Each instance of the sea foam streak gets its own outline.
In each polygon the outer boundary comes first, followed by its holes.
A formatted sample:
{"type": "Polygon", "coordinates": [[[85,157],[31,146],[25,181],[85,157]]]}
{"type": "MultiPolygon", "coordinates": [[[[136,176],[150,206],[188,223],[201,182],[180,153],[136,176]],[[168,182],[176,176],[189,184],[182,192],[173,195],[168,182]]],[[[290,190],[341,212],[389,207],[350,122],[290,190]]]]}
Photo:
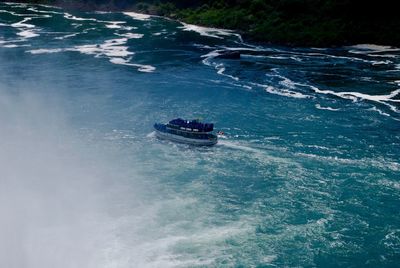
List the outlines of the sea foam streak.
{"type": "Polygon", "coordinates": [[[150,19],[151,17],[150,15],[144,14],[133,12],[124,12],[122,13],[136,20],[146,21],[150,19]]]}
{"type": "Polygon", "coordinates": [[[306,95],[299,92],[297,92],[285,89],[279,89],[272,86],[260,85],[259,83],[258,86],[260,86],[264,88],[266,92],[273,94],[289,97],[296,98],[304,99],[307,98],[311,98],[311,96],[306,95]]]}
{"type": "Polygon", "coordinates": [[[358,54],[368,54],[372,53],[391,52],[395,52],[400,51],[400,48],[393,47],[389,46],[376,45],[372,44],[360,44],[358,45],[351,46],[348,48],[350,48],[349,52],[351,53],[358,54]]]}
{"type": "Polygon", "coordinates": [[[179,27],[185,31],[193,31],[198,33],[203,36],[211,37],[215,38],[222,39],[227,36],[236,36],[242,42],[243,42],[242,37],[238,34],[233,31],[224,29],[206,27],[189,24],[181,22],[183,26],[179,27]]]}
{"type": "Polygon", "coordinates": [[[392,99],[392,98],[396,96],[400,93],[400,89],[397,89],[387,95],[369,95],[364,93],[356,92],[338,92],[330,90],[321,90],[316,87],[312,86],[310,87],[317,93],[334,95],[345,99],[349,99],[355,101],[359,99],[361,99],[379,102],[389,101],[390,102],[400,102],[400,100],[392,99]]]}
{"type": "MultiPolygon", "coordinates": [[[[60,12],[45,10],[39,10],[33,7],[29,7],[31,8],[26,9],[32,11],[36,13],[52,14],[62,15],[64,13],[60,12]]],[[[52,8],[56,8],[54,7],[49,7],[52,8]]]]}
{"type": "Polygon", "coordinates": [[[76,36],[81,33],[70,33],[72,34],[68,34],[63,36],[56,37],[53,39],[57,39],[60,40],[76,36]]]}
{"type": "Polygon", "coordinates": [[[374,111],[379,113],[381,115],[385,116],[390,117],[390,114],[386,113],[375,107],[371,107],[373,108],[369,109],[370,111],[374,111]]]}
{"type": "Polygon", "coordinates": [[[94,18],[87,18],[77,17],[73,15],[68,13],[64,13],[64,17],[67,19],[77,21],[91,21],[98,22],[100,21],[94,18]]]}
{"type": "Polygon", "coordinates": [[[398,109],[394,106],[386,102],[396,102],[400,103],[400,100],[396,99],[391,99],[396,96],[400,93],[400,89],[395,90],[389,94],[385,95],[369,95],[364,93],[356,92],[337,92],[330,90],[321,90],[316,87],[312,86],[310,86],[312,90],[313,90],[317,93],[322,94],[328,94],[340,97],[341,98],[348,99],[354,101],[356,101],[360,99],[372,101],[380,103],[389,106],[392,111],[397,112],[398,112],[398,109]]]}
{"type": "MultiPolygon", "coordinates": [[[[35,25],[26,23],[26,22],[31,20],[36,17],[26,17],[28,18],[24,18],[23,20],[16,23],[11,24],[11,26],[20,30],[21,31],[16,34],[25,38],[31,38],[39,36],[39,34],[35,32],[34,27],[35,29],[35,25]]],[[[49,17],[47,16],[39,16],[42,17],[49,17]]]]}
{"type": "Polygon", "coordinates": [[[39,54],[56,53],[66,51],[68,50],[65,49],[57,48],[55,49],[40,49],[28,50],[27,52],[31,53],[32,54],[39,54]]]}
{"type": "Polygon", "coordinates": [[[138,69],[138,71],[145,72],[151,72],[155,71],[156,68],[150,65],[145,65],[130,63],[129,62],[130,59],[118,58],[110,58],[110,62],[115,63],[113,64],[118,64],[123,65],[137,67],[138,69]]]}
{"type": "Polygon", "coordinates": [[[30,30],[25,30],[23,31],[19,31],[21,32],[17,33],[17,35],[27,38],[31,38],[39,36],[40,35],[30,30]]]}
{"type": "MultiPolygon", "coordinates": [[[[300,83],[296,83],[285,77],[277,73],[267,74],[267,76],[280,78],[282,80],[278,83],[287,88],[282,89],[271,86],[258,83],[250,82],[247,84],[242,84],[237,86],[243,87],[247,89],[252,89],[252,86],[260,87],[264,89],[266,92],[277,95],[295,98],[312,98],[312,96],[306,95],[300,92],[293,91],[297,86],[301,86],[305,87],[308,86],[300,83]]],[[[239,77],[231,75],[225,73],[226,69],[225,65],[222,63],[218,63],[211,61],[215,58],[221,55],[221,50],[214,50],[200,57],[204,58],[202,62],[206,65],[212,66],[216,69],[218,74],[223,75],[232,79],[236,81],[240,81],[239,77]]],[[[263,50],[252,48],[226,48],[226,50],[245,51],[256,51],[258,52],[263,50]]],[[[272,71],[277,72],[277,69],[272,71]]]]}
{"type": "Polygon", "coordinates": [[[32,54],[39,54],[54,53],[70,51],[75,52],[79,52],[83,54],[94,55],[95,57],[99,57],[103,56],[108,58],[111,63],[122,65],[130,66],[138,68],[138,71],[145,72],[153,72],[155,69],[155,67],[148,65],[144,65],[140,64],[130,63],[131,58],[126,58],[134,54],[134,52],[129,51],[127,46],[124,46],[129,38],[119,38],[115,39],[106,40],[103,44],[97,45],[82,45],[69,48],[42,49],[37,49],[26,51],[32,54]]]}
{"type": "Polygon", "coordinates": [[[334,111],[338,111],[341,109],[337,108],[327,107],[323,107],[319,104],[317,104],[314,106],[318,109],[323,110],[334,111]]]}
{"type": "Polygon", "coordinates": [[[122,37],[125,37],[129,39],[139,39],[143,37],[144,35],[145,34],[133,33],[127,33],[121,34],[118,33],[114,34],[122,37]]]}
{"type": "Polygon", "coordinates": [[[127,22],[121,21],[110,21],[107,25],[106,23],[106,27],[112,29],[120,29],[123,27],[118,24],[123,24],[127,22]]]}

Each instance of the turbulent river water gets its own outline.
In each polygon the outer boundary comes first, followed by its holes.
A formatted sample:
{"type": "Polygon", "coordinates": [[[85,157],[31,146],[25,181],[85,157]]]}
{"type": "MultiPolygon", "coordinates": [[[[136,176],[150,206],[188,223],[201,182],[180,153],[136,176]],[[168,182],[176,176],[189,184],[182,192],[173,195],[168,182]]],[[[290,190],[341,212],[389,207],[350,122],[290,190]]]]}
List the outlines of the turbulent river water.
{"type": "Polygon", "coordinates": [[[361,45],[338,48],[293,48],[245,43],[236,32],[192,26],[163,18],[128,12],[74,12],[48,6],[0,3],[0,267],[332,267],[399,267],[400,260],[400,49],[373,45],[361,45]],[[205,119],[226,133],[215,147],[198,148],[155,139],[152,126],[154,122],[164,122],[176,117],[205,119]],[[240,59],[226,59],[219,57],[222,51],[240,51],[240,59]]]}

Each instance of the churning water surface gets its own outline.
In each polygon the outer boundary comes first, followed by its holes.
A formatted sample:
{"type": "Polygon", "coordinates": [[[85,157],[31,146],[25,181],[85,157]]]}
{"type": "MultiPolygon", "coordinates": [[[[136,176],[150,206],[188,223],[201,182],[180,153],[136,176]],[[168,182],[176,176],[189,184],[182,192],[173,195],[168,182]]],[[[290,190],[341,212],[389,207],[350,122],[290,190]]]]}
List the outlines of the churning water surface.
{"type": "Polygon", "coordinates": [[[53,7],[10,3],[0,3],[0,267],[331,267],[395,267],[400,265],[400,149],[400,49],[373,45],[362,45],[338,48],[293,48],[245,43],[236,32],[192,26],[163,18],[128,12],[72,12],[53,7]],[[200,117],[215,123],[217,129],[225,132],[218,145],[210,148],[197,148],[155,139],[151,125],[177,117],[192,118],[200,117]],[[241,51],[241,59],[223,59],[218,56],[226,50],[241,51]]]}

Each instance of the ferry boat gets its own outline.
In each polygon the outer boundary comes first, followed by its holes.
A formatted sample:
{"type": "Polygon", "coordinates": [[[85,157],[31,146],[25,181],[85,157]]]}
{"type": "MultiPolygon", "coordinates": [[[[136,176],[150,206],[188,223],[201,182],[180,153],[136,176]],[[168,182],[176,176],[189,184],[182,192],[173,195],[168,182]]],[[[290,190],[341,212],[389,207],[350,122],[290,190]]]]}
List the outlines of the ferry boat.
{"type": "Polygon", "coordinates": [[[214,126],[212,123],[203,123],[198,120],[193,120],[189,121],[178,118],[170,121],[166,124],[156,123],[154,127],[156,131],[156,135],[158,138],[167,139],[172,141],[194,145],[203,146],[211,146],[216,144],[218,140],[217,136],[212,133],[214,126]]]}

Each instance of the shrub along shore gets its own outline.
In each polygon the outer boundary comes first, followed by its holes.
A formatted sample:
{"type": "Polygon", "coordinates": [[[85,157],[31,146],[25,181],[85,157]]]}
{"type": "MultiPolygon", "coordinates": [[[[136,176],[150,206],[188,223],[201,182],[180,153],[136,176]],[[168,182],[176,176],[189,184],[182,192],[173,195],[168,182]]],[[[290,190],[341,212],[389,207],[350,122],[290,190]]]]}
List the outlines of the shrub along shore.
{"type": "Polygon", "coordinates": [[[236,30],[247,40],[297,46],[308,46],[325,47],[367,43],[400,47],[400,17],[397,13],[394,2],[390,0],[372,1],[348,0],[218,0],[214,1],[208,0],[144,0],[140,1],[130,0],[33,0],[22,1],[15,1],[60,6],[68,9],[91,10],[133,11],[168,17],[192,24],[236,30]]]}

